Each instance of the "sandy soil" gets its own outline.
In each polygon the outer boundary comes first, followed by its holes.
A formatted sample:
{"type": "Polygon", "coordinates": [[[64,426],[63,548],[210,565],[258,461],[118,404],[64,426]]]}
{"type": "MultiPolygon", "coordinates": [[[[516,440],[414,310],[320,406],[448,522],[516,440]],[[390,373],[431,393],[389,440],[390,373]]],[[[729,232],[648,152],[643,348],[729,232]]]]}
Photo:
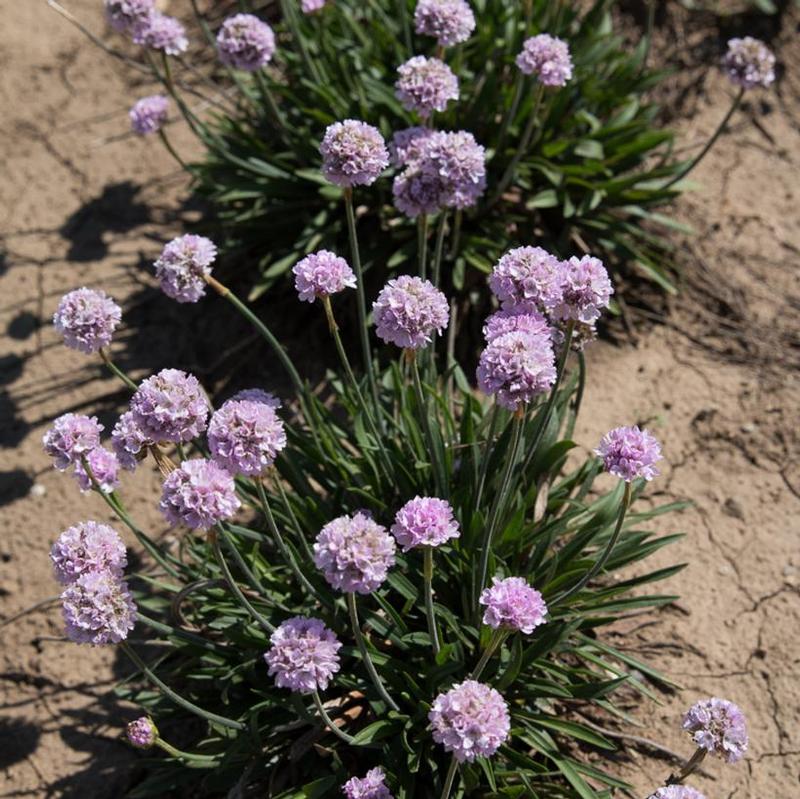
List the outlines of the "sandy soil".
{"type": "MultiPolygon", "coordinates": [[[[690,498],[695,506],[664,526],[687,533],[684,541],[658,556],[664,564],[680,561],[690,565],[666,587],[682,599],[654,617],[632,619],[621,626],[615,643],[648,658],[683,687],[662,697],[662,705],[638,707],[639,733],[688,756],[690,749],[677,727],[681,711],[697,698],[718,693],[742,704],[751,722],[752,753],[745,763],[729,768],[714,761],[701,785],[710,799],[755,799],[796,796],[800,769],[800,690],[797,686],[800,558],[797,547],[800,476],[797,440],[800,231],[795,207],[800,142],[797,122],[798,78],[786,76],[778,94],[751,102],[695,176],[700,187],[678,212],[698,233],[680,247],[687,281],[666,322],[641,333],[636,346],[600,343],[590,352],[590,390],[577,438],[589,448],[612,425],[637,421],[657,429],[666,449],[664,476],[653,484],[654,499],[690,498]]],[[[0,196],[4,219],[0,260],[0,323],[6,334],[0,345],[0,444],[3,454],[0,488],[0,614],[5,618],[56,593],[45,552],[59,531],[82,517],[108,518],[103,504],[51,470],[39,444],[49,420],[68,409],[96,413],[108,424],[125,397],[93,362],[58,345],[48,322],[60,294],[77,285],[101,286],[115,294],[138,324],[125,342],[124,356],[129,369],[155,368],[153,352],[172,365],[191,366],[184,325],[174,306],[154,300],[144,266],[162,238],[196,212],[184,199],[185,181],[159,146],[127,137],[126,107],[147,88],[130,84],[130,71],[93,48],[42,3],[0,1],[6,35],[0,91],[7,112],[0,122],[8,159],[0,196]]],[[[114,680],[128,672],[108,651],[79,649],[62,642],[57,608],[50,608],[0,629],[0,796],[113,797],[129,786],[136,757],[118,740],[121,725],[132,713],[108,695],[114,680]]],[[[692,114],[682,125],[688,142],[702,139],[726,110],[729,89],[713,71],[696,94],[692,114]]],[[[670,764],[639,749],[619,760],[619,769],[644,796],[669,772],[670,764]]],[[[124,488],[136,518],[161,526],[151,502],[158,478],[141,473],[124,488]]],[[[96,0],[72,0],[70,8],[100,31],[96,0]]],[[[800,68],[796,44],[783,50],[789,73],[800,68]]],[[[170,133],[178,148],[188,152],[189,139],[178,125],[170,133]]]]}

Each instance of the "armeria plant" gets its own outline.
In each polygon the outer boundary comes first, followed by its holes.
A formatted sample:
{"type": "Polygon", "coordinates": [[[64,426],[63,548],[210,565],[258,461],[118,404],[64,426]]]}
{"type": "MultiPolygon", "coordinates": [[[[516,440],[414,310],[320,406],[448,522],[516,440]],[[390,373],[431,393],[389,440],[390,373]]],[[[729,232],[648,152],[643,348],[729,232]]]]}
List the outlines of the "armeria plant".
{"type": "MultiPolygon", "coordinates": [[[[159,747],[167,756],[135,794],[162,796],[169,790],[278,797],[441,797],[461,796],[608,797],[626,784],[580,755],[577,747],[615,748],[598,723],[604,713],[626,718],[616,699],[622,688],[652,697],[648,683],[667,679],[603,639],[603,628],[621,617],[670,602],[674,597],[645,593],[646,587],[677,572],[680,567],[622,572],[675,539],[644,525],[675,506],[633,508],[662,455],[653,434],[632,425],[611,430],[588,457],[578,454],[572,435],[585,384],[584,345],[614,292],[604,265],[593,255],[561,260],[539,247],[516,247],[499,259],[489,281],[499,307],[486,321],[475,390],[452,354],[459,323],[438,283],[443,247],[429,254],[421,241],[418,274],[393,277],[374,298],[369,319],[354,206],[362,189],[377,179],[389,155],[379,131],[360,121],[343,121],[328,128],[321,149],[321,172],[341,189],[351,242],[351,261],[329,250],[314,251],[292,267],[299,300],[320,304],[340,360],[321,392],[311,390],[264,320],[213,274],[217,248],[206,238],[186,234],[168,243],[154,265],[163,293],[180,303],[205,301],[209,288],[248,318],[292,383],[292,395],[279,399],[263,387],[245,389],[214,408],[196,377],[170,367],[137,382],[116,367],[110,351],[122,311],[103,291],[81,288],[63,297],[53,320],[68,346],[99,356],[133,393],[105,448],[97,419],[71,414],[57,419],[43,441],[58,470],[73,470],[81,488],[95,491],[144,549],[143,568],[127,575],[127,551],[117,531],[100,521],[82,521],[61,534],[50,553],[60,583],[67,637],[80,644],[117,645],[137,670],[121,691],[147,712],[128,726],[128,739],[138,748],[159,747]],[[162,543],[127,511],[119,478],[151,457],[164,477],[159,509],[175,533],[175,543],[162,543]],[[336,321],[353,296],[360,320],[361,351],[353,358],[340,337],[336,321]],[[155,723],[181,734],[174,743],[163,738],[155,723]]],[[[653,796],[663,799],[700,796],[681,784],[709,750],[736,761],[748,742],[740,710],[715,698],[694,707],[684,722],[698,746],[697,754],[653,796]]],[[[449,191],[467,194],[474,186],[469,174],[453,174],[449,191]]]]}
{"type": "MultiPolygon", "coordinates": [[[[380,181],[362,195],[363,265],[375,290],[394,272],[410,272],[419,241],[430,246],[449,235],[442,279],[448,290],[483,306],[485,279],[509,235],[521,244],[539,244],[563,258],[576,252],[601,257],[613,274],[636,273],[672,292],[674,288],[666,231],[677,226],[664,208],[679,194],[684,179],[707,151],[685,161],[673,156],[674,133],[658,126],[659,107],[646,97],[664,76],[648,68],[649,33],[631,51],[612,25],[613,0],[596,0],[588,5],[548,0],[368,0],[281,0],[265,19],[244,11],[221,20],[217,11],[207,18],[194,0],[191,28],[155,10],[154,0],[104,0],[110,25],[142,47],[144,62],[165,87],[165,93],[139,101],[130,112],[135,133],[157,133],[183,167],[186,160],[172,148],[164,124],[179,111],[206,151],[189,169],[200,192],[210,199],[220,229],[213,234],[226,249],[247,257],[253,298],[284,276],[301,257],[319,249],[344,250],[348,224],[338,211],[343,190],[325,179],[312,160],[324,129],[337,120],[367,120],[392,141],[391,157],[382,163],[394,182],[380,181]],[[448,189],[449,180],[462,173],[471,177],[459,195],[448,189]]],[[[773,81],[774,58],[761,43],[749,38],[733,41],[725,63],[741,90],[773,81]]]]}

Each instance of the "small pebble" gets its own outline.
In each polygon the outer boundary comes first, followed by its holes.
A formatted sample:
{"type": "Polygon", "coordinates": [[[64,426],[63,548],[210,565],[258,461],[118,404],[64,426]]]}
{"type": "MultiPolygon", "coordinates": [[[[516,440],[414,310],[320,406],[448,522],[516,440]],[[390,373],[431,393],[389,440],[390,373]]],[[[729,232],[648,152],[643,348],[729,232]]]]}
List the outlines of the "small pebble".
{"type": "Polygon", "coordinates": [[[46,485],[38,483],[34,483],[30,490],[30,494],[34,497],[40,498],[45,496],[47,492],[46,485]]]}

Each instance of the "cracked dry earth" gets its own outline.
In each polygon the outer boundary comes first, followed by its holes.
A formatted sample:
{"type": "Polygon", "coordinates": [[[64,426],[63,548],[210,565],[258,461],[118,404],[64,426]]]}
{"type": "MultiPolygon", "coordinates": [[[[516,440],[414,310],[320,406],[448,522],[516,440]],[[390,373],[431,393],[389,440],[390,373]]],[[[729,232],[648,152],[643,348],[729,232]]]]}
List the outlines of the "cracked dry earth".
{"type": "MultiPolygon", "coordinates": [[[[680,247],[687,281],[667,320],[641,336],[635,346],[595,345],[590,354],[590,386],[577,440],[589,449],[609,427],[634,421],[652,426],[666,445],[664,475],[651,485],[653,501],[689,498],[694,507],[659,521],[661,530],[687,534],[683,540],[657,555],[656,565],[689,564],[660,590],[682,597],[658,614],[632,618],[617,627],[613,643],[652,663],[682,687],[659,695],[660,705],[630,703],[640,727],[628,730],[688,756],[690,748],[678,728],[680,713],[699,697],[717,694],[736,700],[748,713],[752,741],[749,759],[731,768],[714,761],[697,784],[710,799],[786,799],[797,796],[800,770],[800,639],[800,597],[798,417],[798,326],[800,242],[796,192],[799,161],[797,49],[788,32],[780,57],[788,67],[776,102],[749,104],[696,174],[697,190],[677,211],[697,232],[680,247]]],[[[147,93],[147,87],[130,84],[130,71],[92,47],[43,4],[0,1],[6,34],[0,92],[7,113],[0,122],[7,160],[0,195],[2,217],[0,398],[0,615],[4,618],[56,593],[45,553],[59,531],[82,517],[109,518],[97,497],[81,497],[71,482],[53,472],[40,448],[41,436],[52,417],[68,410],[97,413],[108,425],[125,397],[87,358],[59,346],[48,322],[61,293],[78,285],[101,285],[122,301],[128,318],[146,305],[150,310],[119,347],[133,372],[174,363],[188,335],[177,311],[154,293],[145,266],[160,242],[194,212],[183,203],[186,183],[157,144],[128,138],[125,112],[131,98],[147,93]]],[[[133,713],[108,695],[114,680],[129,672],[111,651],[79,648],[62,642],[58,609],[52,606],[0,629],[0,797],[113,797],[124,793],[135,774],[136,757],[119,739],[119,728],[133,713]]],[[[726,109],[729,89],[716,74],[706,82],[697,113],[682,124],[687,142],[707,134],[726,109]]],[[[665,777],[672,765],[641,748],[619,757],[616,768],[644,796],[665,777]]],[[[163,527],[153,506],[158,477],[142,470],[124,486],[134,516],[156,529],[163,527]]],[[[69,8],[100,30],[96,0],[72,0],[69,8]]],[[[185,153],[191,145],[185,132],[176,125],[170,136],[185,153]]]]}

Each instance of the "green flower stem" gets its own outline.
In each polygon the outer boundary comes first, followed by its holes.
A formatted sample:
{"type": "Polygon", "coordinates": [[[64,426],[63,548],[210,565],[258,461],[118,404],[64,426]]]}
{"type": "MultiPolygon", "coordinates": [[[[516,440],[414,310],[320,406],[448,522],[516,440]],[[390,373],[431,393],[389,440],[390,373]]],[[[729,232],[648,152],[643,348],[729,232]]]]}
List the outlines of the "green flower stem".
{"type": "Polygon", "coordinates": [[[487,433],[486,443],[484,455],[482,460],[479,480],[474,509],[474,513],[477,513],[480,509],[487,476],[490,458],[493,450],[494,440],[500,413],[499,407],[495,402],[490,413],[490,418],[489,429],[487,433]]]}
{"type": "Polygon", "coordinates": [[[418,269],[420,278],[425,280],[427,276],[427,244],[429,219],[427,214],[421,214],[417,220],[418,236],[418,260],[419,264],[418,269]]]}
{"type": "Polygon", "coordinates": [[[221,645],[194,633],[178,628],[171,626],[150,618],[137,610],[137,621],[143,624],[158,633],[165,636],[173,636],[186,641],[196,647],[212,652],[218,652],[221,647],[221,645]]]}
{"type": "Polygon", "coordinates": [[[162,128],[158,130],[158,136],[167,150],[181,168],[189,172],[192,172],[190,168],[184,161],[176,151],[162,128]]]}
{"type": "Polygon", "coordinates": [[[222,553],[219,541],[219,535],[225,536],[226,532],[222,526],[218,524],[218,529],[219,533],[212,531],[208,533],[214,555],[232,592],[253,618],[261,627],[269,633],[272,633],[276,629],[263,615],[259,613],[249,601],[241,590],[232,574],[228,565],[222,553]]]}
{"type": "Polygon", "coordinates": [[[316,591],[299,567],[293,554],[288,548],[278,528],[270,506],[264,486],[261,479],[255,480],[262,506],[270,531],[282,555],[298,581],[303,588],[313,597],[320,599],[316,591]]]}
{"type": "Polygon", "coordinates": [[[707,754],[707,750],[699,746],[691,758],[677,774],[671,774],[665,784],[668,786],[681,784],[693,773],[697,770],[703,761],[707,754]]]}
{"type": "Polygon", "coordinates": [[[100,348],[99,354],[105,366],[129,388],[133,391],[138,390],[138,385],[123,371],[115,364],[108,353],[105,348],[100,348]]]}
{"type": "Polygon", "coordinates": [[[445,780],[440,799],[449,799],[458,771],[458,763],[457,758],[453,757],[448,771],[445,780]]]}
{"type": "Polygon", "coordinates": [[[444,238],[447,231],[447,214],[443,211],[440,218],[435,247],[432,274],[432,281],[435,287],[439,288],[441,266],[443,255],[444,238]]]}
{"type": "Polygon", "coordinates": [[[338,727],[330,717],[326,711],[319,695],[318,691],[315,690],[312,695],[315,706],[326,727],[337,737],[344,742],[350,745],[355,745],[355,738],[346,733],[338,727]]]}
{"type": "Polygon", "coordinates": [[[441,649],[436,621],[433,599],[432,578],[433,580],[433,548],[427,545],[424,549],[423,559],[425,602],[426,614],[429,633],[431,639],[434,655],[438,655],[441,649]]]}
{"type": "Polygon", "coordinates": [[[495,157],[502,157],[502,149],[508,134],[508,131],[516,116],[523,93],[526,76],[521,70],[517,70],[513,97],[511,105],[503,120],[495,149],[495,157]]]}
{"type": "Polygon", "coordinates": [[[274,482],[281,497],[282,503],[291,522],[297,537],[300,541],[306,556],[310,561],[313,561],[313,553],[311,549],[304,533],[291,506],[289,499],[282,482],[276,473],[274,482]]]}
{"type": "Polygon", "coordinates": [[[665,184],[661,189],[662,191],[671,187],[684,178],[697,167],[714,145],[727,125],[731,118],[738,108],[744,95],[744,88],[740,88],[729,109],[714,133],[699,154],[676,175],[665,184]]]}
{"type": "Polygon", "coordinates": [[[281,129],[281,134],[286,129],[287,125],[286,121],[275,99],[263,70],[259,70],[255,72],[259,90],[263,99],[269,108],[276,121],[281,129]]]}
{"type": "Polygon", "coordinates": [[[378,693],[383,700],[392,710],[399,711],[399,707],[390,696],[385,688],[369,655],[366,642],[362,633],[357,611],[355,593],[349,592],[346,595],[346,600],[354,635],[365,667],[378,693]]]}
{"type": "Polygon", "coordinates": [[[499,488],[493,502],[481,549],[480,579],[474,599],[476,615],[479,614],[478,598],[486,583],[487,577],[489,558],[493,541],[501,518],[503,514],[506,497],[510,486],[513,469],[516,462],[524,424],[524,414],[518,410],[513,417],[510,447],[502,474],[499,488]]]}
{"type": "Polygon", "coordinates": [[[450,251],[448,256],[450,261],[455,261],[459,250],[461,237],[463,214],[463,209],[456,209],[455,216],[454,227],[450,251]]]}
{"type": "Polygon", "coordinates": [[[364,365],[373,399],[376,414],[380,415],[380,408],[369,342],[367,322],[366,299],[363,271],[357,234],[356,222],[352,187],[344,188],[344,199],[352,260],[357,282],[357,305],[359,325],[359,329],[364,365]]]}
{"type": "Polygon", "coordinates": [[[294,8],[291,0],[281,0],[280,4],[283,18],[286,22],[299,49],[303,61],[310,78],[318,83],[322,82],[321,76],[310,56],[305,43],[305,39],[299,29],[298,23],[294,8]]]}
{"type": "Polygon", "coordinates": [[[188,711],[210,722],[215,723],[234,730],[246,730],[246,724],[207,711],[185,699],[168,686],[152,671],[127,642],[123,641],[119,645],[122,650],[131,660],[148,680],[158,687],[174,702],[188,711]]]}
{"type": "Polygon", "coordinates": [[[178,749],[158,736],[153,744],[172,757],[188,762],[190,767],[193,762],[198,767],[213,768],[219,765],[220,761],[218,757],[189,753],[178,749]]]}
{"type": "Polygon", "coordinates": [[[469,678],[475,681],[479,679],[489,661],[502,643],[509,636],[509,631],[499,628],[494,631],[491,638],[478,663],[469,678]]]}
{"type": "Polygon", "coordinates": [[[489,204],[491,208],[502,196],[514,177],[518,166],[527,153],[538,119],[539,110],[544,91],[544,85],[538,82],[535,89],[533,104],[521,142],[501,179],[497,189],[489,204]]]}
{"type": "Polygon", "coordinates": [[[602,554],[585,575],[573,586],[562,593],[553,601],[552,606],[559,605],[580,591],[597,575],[602,572],[615,547],[621,533],[625,517],[631,503],[632,491],[630,482],[626,482],[622,501],[620,507],[614,531],[602,554]]]}
{"type": "Polygon", "coordinates": [[[573,401],[568,424],[565,431],[564,439],[571,440],[573,435],[576,423],[580,410],[585,390],[586,380],[586,363],[584,351],[579,351],[577,355],[579,367],[578,370],[578,383],[576,393],[573,401]]]}
{"type": "Polygon", "coordinates": [[[447,490],[447,483],[444,466],[441,462],[438,449],[434,438],[424,394],[415,349],[406,349],[406,358],[410,362],[414,387],[420,416],[422,420],[423,426],[430,450],[430,454],[438,496],[444,497],[447,490]]]}

